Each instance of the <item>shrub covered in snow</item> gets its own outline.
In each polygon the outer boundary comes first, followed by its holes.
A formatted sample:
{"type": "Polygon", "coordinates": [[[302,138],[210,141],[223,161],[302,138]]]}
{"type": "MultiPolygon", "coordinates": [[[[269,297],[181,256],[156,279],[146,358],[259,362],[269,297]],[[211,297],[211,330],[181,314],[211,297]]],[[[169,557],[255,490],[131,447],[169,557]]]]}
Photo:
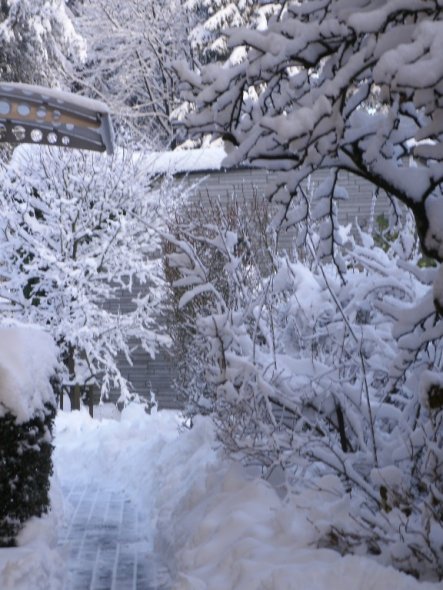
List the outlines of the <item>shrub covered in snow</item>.
{"type": "Polygon", "coordinates": [[[40,516],[49,509],[49,479],[52,472],[51,452],[52,426],[55,415],[55,401],[50,383],[50,379],[56,368],[57,360],[56,349],[53,342],[49,336],[34,328],[1,328],[0,333],[0,482],[0,546],[10,546],[15,544],[16,537],[25,522],[34,516],[40,516]]]}
{"type": "Polygon", "coordinates": [[[442,546],[443,406],[441,402],[442,325],[433,303],[432,282],[438,269],[417,267],[418,251],[412,225],[406,221],[401,238],[393,239],[386,251],[376,246],[372,237],[360,231],[358,239],[337,226],[335,230],[343,245],[335,254],[334,263],[319,263],[325,241],[311,230],[306,238],[309,247],[294,256],[275,257],[266,273],[240,245],[246,240],[226,217],[223,224],[186,226],[169,259],[178,274],[175,285],[188,288],[179,301],[183,310],[204,295],[204,305],[197,306],[194,327],[206,381],[203,389],[192,390],[191,413],[212,413],[219,438],[228,454],[261,468],[263,476],[279,485],[283,492],[313,489],[336,495],[337,484],[347,501],[346,517],[332,513],[318,528],[318,543],[346,552],[370,552],[380,559],[415,575],[443,577],[442,546]],[[222,273],[210,281],[211,269],[205,265],[217,256],[222,273]]]}

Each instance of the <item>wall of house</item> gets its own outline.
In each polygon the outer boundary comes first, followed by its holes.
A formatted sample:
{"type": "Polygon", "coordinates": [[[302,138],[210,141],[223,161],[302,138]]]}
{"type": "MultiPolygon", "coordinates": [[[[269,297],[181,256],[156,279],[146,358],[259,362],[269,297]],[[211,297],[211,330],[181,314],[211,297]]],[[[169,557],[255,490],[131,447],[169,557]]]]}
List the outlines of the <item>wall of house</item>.
{"type": "MultiPolygon", "coordinates": [[[[179,177],[186,187],[195,186],[191,199],[202,206],[208,206],[211,200],[219,199],[222,204],[234,197],[248,201],[254,197],[264,197],[267,187],[275,182],[276,174],[270,171],[244,168],[232,170],[203,170],[185,175],[180,173],[179,177]]],[[[138,349],[133,356],[133,367],[123,357],[119,359],[123,375],[131,381],[136,392],[149,398],[151,390],[155,393],[160,409],[182,409],[184,400],[179,400],[173,386],[174,374],[174,360],[167,351],[160,352],[155,359],[151,359],[144,351],[138,349]]],[[[362,226],[372,215],[389,214],[389,202],[385,195],[381,194],[373,205],[373,186],[353,175],[341,173],[339,181],[347,190],[350,199],[341,202],[339,210],[339,218],[342,224],[353,223],[356,218],[362,226]]],[[[122,290],[117,300],[111,303],[123,312],[128,309],[136,292],[130,294],[122,290]]],[[[280,242],[282,249],[290,249],[293,241],[293,232],[287,232],[281,235],[280,242]]],[[[327,176],[327,171],[316,173],[312,180],[313,187],[327,176]]],[[[118,398],[118,391],[111,396],[114,401],[118,398]]]]}
{"type": "MultiPolygon", "coordinates": [[[[222,202],[230,196],[242,197],[249,200],[255,195],[263,197],[267,191],[267,187],[276,183],[277,176],[276,172],[259,169],[244,168],[244,169],[209,171],[190,174],[184,179],[187,185],[196,184],[194,199],[202,201],[220,197],[222,202]]],[[[347,190],[350,199],[340,202],[339,215],[340,222],[344,224],[353,223],[356,218],[361,222],[370,218],[372,212],[374,188],[372,184],[354,175],[342,171],[339,175],[339,184],[347,190]]],[[[390,206],[386,195],[382,192],[375,202],[374,212],[376,216],[383,213],[388,214],[390,206]]],[[[320,171],[311,177],[311,185],[313,189],[328,176],[328,171],[320,171]]]]}

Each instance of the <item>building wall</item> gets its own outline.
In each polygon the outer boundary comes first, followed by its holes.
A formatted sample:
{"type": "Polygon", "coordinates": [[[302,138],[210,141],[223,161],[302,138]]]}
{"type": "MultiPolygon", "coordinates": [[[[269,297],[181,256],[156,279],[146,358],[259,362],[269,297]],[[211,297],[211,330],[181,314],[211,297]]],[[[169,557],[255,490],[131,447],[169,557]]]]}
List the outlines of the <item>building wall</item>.
{"type": "MultiPolygon", "coordinates": [[[[277,174],[271,171],[256,169],[236,169],[234,170],[221,170],[213,172],[190,174],[185,179],[188,185],[196,184],[195,200],[213,199],[219,196],[223,201],[229,194],[250,199],[255,195],[264,197],[268,187],[276,182],[277,174]]],[[[372,184],[346,172],[340,172],[339,177],[339,184],[347,190],[349,199],[340,203],[339,216],[341,223],[352,223],[357,217],[360,221],[370,219],[374,189],[372,184]]],[[[381,193],[375,203],[375,215],[389,212],[389,202],[385,194],[381,193]]],[[[319,171],[310,179],[313,189],[328,176],[328,171],[319,171]]]]}
{"type": "MultiPolygon", "coordinates": [[[[219,199],[222,204],[234,196],[246,200],[256,197],[264,197],[268,186],[276,181],[276,173],[264,170],[252,169],[236,169],[232,170],[203,171],[180,176],[182,182],[188,187],[196,186],[192,193],[191,199],[203,206],[211,200],[219,199]]],[[[155,393],[160,409],[181,409],[184,401],[178,399],[173,387],[174,371],[174,360],[168,352],[160,352],[155,359],[150,359],[145,352],[138,350],[133,354],[133,366],[130,366],[124,358],[120,358],[120,364],[123,375],[131,381],[136,392],[149,397],[151,390],[155,393]]],[[[357,177],[342,172],[339,178],[340,184],[346,188],[350,199],[341,202],[339,210],[339,218],[342,224],[352,223],[357,218],[361,224],[370,218],[373,205],[373,186],[357,177]]],[[[117,300],[111,303],[123,312],[129,309],[132,298],[138,293],[134,291],[130,294],[122,290],[117,300]]],[[[380,195],[375,203],[374,212],[375,216],[389,211],[389,202],[385,195],[380,195]]],[[[289,232],[281,236],[280,243],[283,250],[291,248],[293,233],[289,232]]],[[[313,186],[321,182],[327,175],[327,171],[314,174],[312,181],[313,186]]],[[[115,392],[111,399],[116,399],[119,393],[115,392]]]]}

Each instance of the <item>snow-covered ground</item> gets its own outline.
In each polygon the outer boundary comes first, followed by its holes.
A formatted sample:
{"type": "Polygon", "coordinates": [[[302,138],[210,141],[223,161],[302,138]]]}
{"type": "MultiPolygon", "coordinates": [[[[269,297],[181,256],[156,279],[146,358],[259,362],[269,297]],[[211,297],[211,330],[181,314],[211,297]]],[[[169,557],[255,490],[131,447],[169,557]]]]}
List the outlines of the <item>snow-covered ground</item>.
{"type": "MultiPolygon", "coordinates": [[[[240,467],[229,462],[217,452],[210,419],[197,419],[192,430],[182,430],[178,414],[171,412],[160,412],[149,416],[136,404],[124,410],[120,418],[117,413],[93,421],[86,412],[59,413],[56,423],[55,476],[53,487],[53,512],[48,516],[32,523],[23,531],[20,548],[0,550],[0,589],[5,590],[59,590],[65,566],[58,550],[54,548],[56,527],[62,523],[64,506],[58,481],[102,481],[116,490],[124,490],[146,514],[146,527],[151,527],[156,539],[156,548],[167,560],[176,576],[175,590],[334,590],[338,589],[371,590],[394,588],[405,590],[435,590],[443,588],[443,584],[423,583],[365,557],[353,556],[342,557],[333,551],[315,548],[312,543],[317,533],[311,523],[314,501],[317,522],[321,522],[321,510],[331,510],[331,500],[322,505],[320,497],[298,497],[282,500],[270,485],[254,478],[240,467]]],[[[338,497],[334,506],[338,512],[344,508],[338,497]]]]}

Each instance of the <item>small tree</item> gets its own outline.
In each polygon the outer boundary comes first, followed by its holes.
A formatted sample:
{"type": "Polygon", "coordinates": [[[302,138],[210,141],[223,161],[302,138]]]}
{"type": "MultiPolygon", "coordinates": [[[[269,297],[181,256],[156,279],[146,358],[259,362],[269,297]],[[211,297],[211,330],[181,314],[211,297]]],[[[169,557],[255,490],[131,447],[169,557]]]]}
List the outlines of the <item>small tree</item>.
{"type": "Polygon", "coordinates": [[[4,213],[1,246],[1,310],[4,315],[46,326],[50,330],[59,346],[66,365],[66,381],[73,384],[98,383],[103,397],[113,388],[120,390],[124,399],[129,394],[128,383],[121,374],[116,361],[117,353],[123,354],[130,363],[132,348],[139,346],[152,356],[162,339],[155,326],[155,317],[161,307],[161,265],[156,259],[159,242],[154,229],[149,229],[149,224],[157,224],[160,188],[153,192],[148,172],[140,165],[140,159],[127,152],[118,152],[110,162],[101,156],[49,148],[20,148],[15,151],[13,159],[3,170],[1,202],[4,213]],[[119,297],[122,292],[133,292],[132,308],[126,311],[120,310],[119,297]],[[146,286],[136,294],[134,290],[139,283],[146,286]]]}

